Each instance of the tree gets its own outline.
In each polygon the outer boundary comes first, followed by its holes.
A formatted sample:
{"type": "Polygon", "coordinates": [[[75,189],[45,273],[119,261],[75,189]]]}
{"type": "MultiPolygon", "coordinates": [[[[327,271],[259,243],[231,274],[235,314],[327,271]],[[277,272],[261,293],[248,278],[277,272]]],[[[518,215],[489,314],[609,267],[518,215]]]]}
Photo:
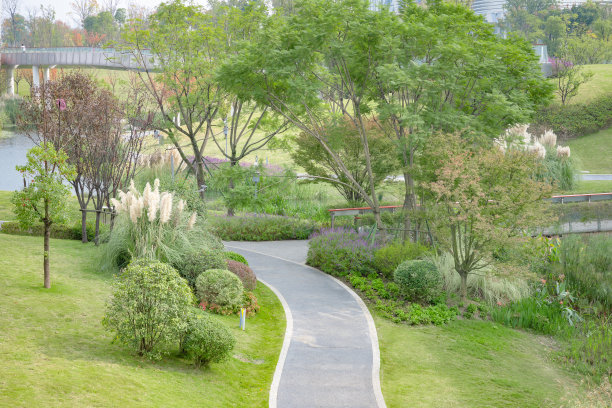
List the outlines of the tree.
{"type": "MultiPolygon", "coordinates": [[[[19,4],[19,0],[2,0],[2,11],[4,15],[8,16],[10,26],[10,30],[12,43],[13,46],[17,46],[18,32],[19,17],[23,18],[18,13],[19,4]]],[[[5,35],[4,38],[8,38],[5,35]]]]}
{"type": "MultiPolygon", "coordinates": [[[[259,22],[265,18],[265,9],[259,2],[242,9],[220,6],[215,14],[207,13],[199,6],[186,5],[179,0],[161,5],[146,23],[142,22],[138,29],[124,32],[126,47],[145,69],[138,75],[157,106],[162,120],[156,125],[175,145],[184,162],[188,164],[195,175],[199,186],[205,185],[205,171],[203,163],[203,152],[208,142],[212,139],[219,149],[234,165],[245,156],[266,145],[271,138],[286,129],[286,122],[272,117],[267,108],[235,94],[231,94],[221,86],[215,72],[230,55],[238,53],[240,42],[248,39],[253,31],[259,29],[259,22]],[[229,152],[223,148],[220,132],[215,130],[216,122],[231,115],[228,131],[229,152]],[[154,72],[149,61],[154,60],[157,66],[154,72]]],[[[203,187],[200,195],[205,196],[203,187]]]]}
{"type": "Polygon", "coordinates": [[[491,253],[526,232],[530,228],[545,222],[544,200],[552,190],[548,184],[533,180],[538,164],[537,157],[534,153],[516,148],[504,151],[489,144],[476,147],[456,134],[440,134],[432,136],[421,158],[426,169],[422,175],[423,184],[431,200],[430,210],[440,244],[453,255],[455,271],[461,276],[461,294],[464,301],[467,297],[467,278],[469,274],[485,267],[491,262],[491,253]]]}
{"type": "Polygon", "coordinates": [[[85,28],[84,25],[86,18],[95,15],[99,7],[96,0],[74,0],[70,5],[72,12],[74,16],[74,20],[81,28],[85,28]]]}
{"type": "MultiPolygon", "coordinates": [[[[290,153],[294,163],[302,168],[311,176],[315,177],[314,181],[322,181],[330,184],[350,203],[363,203],[362,199],[351,186],[347,178],[330,155],[317,140],[302,132],[295,139],[295,149],[290,153]]],[[[368,189],[368,175],[364,163],[363,144],[359,136],[359,132],[349,120],[338,119],[338,123],[329,123],[325,130],[325,137],[329,145],[344,163],[356,182],[368,189]]],[[[372,160],[372,167],[376,188],[388,176],[400,169],[394,145],[373,121],[365,124],[368,132],[368,143],[372,160]]]]}
{"type": "Polygon", "coordinates": [[[374,174],[365,123],[373,117],[371,92],[374,75],[381,62],[378,54],[386,39],[387,27],[394,17],[387,11],[376,12],[369,9],[367,2],[347,0],[334,2],[307,0],[296,5],[294,14],[286,18],[274,14],[265,24],[263,33],[239,55],[233,58],[221,68],[220,75],[226,86],[239,96],[247,99],[251,98],[269,107],[282,116],[301,131],[318,141],[348,181],[348,185],[372,208],[378,228],[382,226],[379,207],[379,200],[375,190],[374,174]],[[325,133],[326,124],[338,117],[348,118],[358,132],[363,148],[364,166],[369,184],[365,187],[355,180],[346,163],[330,145],[325,133]]]}
{"type": "Polygon", "coordinates": [[[575,96],[576,96],[581,85],[589,81],[594,75],[592,72],[584,72],[583,67],[561,59],[555,59],[553,62],[553,72],[557,79],[557,93],[559,96],[563,105],[575,96]]]}
{"type": "Polygon", "coordinates": [[[75,175],[70,181],[78,201],[82,214],[82,241],[87,243],[87,211],[91,201],[96,211],[96,243],[98,238],[100,215],[104,206],[110,207],[110,198],[114,197],[118,189],[123,188],[134,175],[135,163],[142,144],[142,125],[147,123],[147,114],[143,112],[141,101],[120,102],[107,91],[100,88],[92,78],[79,72],[68,72],[57,80],[43,83],[39,88],[32,89],[32,95],[26,106],[22,119],[23,123],[35,123],[45,114],[47,105],[61,99],[64,105],[63,111],[48,111],[49,120],[45,127],[28,128],[25,132],[36,144],[52,143],[56,150],[65,150],[69,162],[75,168],[75,175]],[[123,118],[128,118],[130,132],[124,135],[123,118]],[[135,117],[142,120],[144,114],[144,123],[134,124],[135,117]]]}
{"type": "Polygon", "coordinates": [[[411,230],[411,217],[418,201],[414,179],[418,172],[418,157],[432,133],[462,132],[466,138],[475,135],[495,137],[510,125],[528,121],[535,107],[550,100],[553,87],[544,80],[530,44],[514,36],[504,39],[494,34],[492,27],[466,7],[441,1],[426,8],[409,4],[402,10],[401,19],[395,21],[385,50],[384,61],[376,72],[376,100],[381,126],[394,139],[402,165],[405,187],[404,208],[405,212],[404,231],[411,230]]]}
{"type": "Polygon", "coordinates": [[[213,131],[213,122],[217,116],[224,100],[224,95],[213,79],[212,75],[225,45],[222,28],[214,24],[212,17],[203,13],[199,6],[187,5],[175,0],[171,3],[162,3],[146,23],[142,21],[135,21],[135,30],[126,30],[122,36],[128,50],[144,69],[138,75],[157,107],[162,120],[157,126],[176,146],[184,162],[189,164],[196,177],[198,186],[205,185],[203,161],[203,152],[210,135],[213,131]],[[180,137],[185,137],[188,143],[186,148],[180,137]],[[151,64],[153,59],[157,65],[155,72],[151,64]],[[175,119],[178,113],[183,125],[175,119]],[[198,138],[199,133],[203,133],[203,137],[198,138]]]}
{"type": "MultiPolygon", "coordinates": [[[[46,143],[41,146],[33,146],[27,154],[27,164],[16,167],[30,183],[22,190],[14,193],[12,199],[16,216],[23,227],[31,227],[36,222],[42,222],[44,231],[44,251],[43,255],[44,283],[45,288],[51,288],[49,263],[50,251],[50,230],[52,224],[62,220],[65,213],[65,207],[69,194],[69,188],[63,184],[63,180],[71,180],[74,175],[74,170],[68,163],[67,155],[61,150],[57,152],[51,143],[46,143]]],[[[49,115],[44,115],[37,126],[44,126],[45,121],[49,119],[49,115]]]]}

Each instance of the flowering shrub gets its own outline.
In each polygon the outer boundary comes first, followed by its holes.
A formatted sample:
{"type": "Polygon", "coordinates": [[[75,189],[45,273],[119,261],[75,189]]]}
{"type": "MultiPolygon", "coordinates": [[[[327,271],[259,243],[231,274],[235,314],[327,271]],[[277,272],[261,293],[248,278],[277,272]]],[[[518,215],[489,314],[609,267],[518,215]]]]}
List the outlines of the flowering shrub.
{"type": "Polygon", "coordinates": [[[349,274],[365,276],[376,272],[374,264],[374,252],[381,245],[377,242],[367,242],[367,235],[358,233],[351,229],[339,228],[325,228],[311,236],[307,258],[307,264],[318,268],[329,274],[337,276],[345,276],[349,274]]]}
{"type": "Polygon", "coordinates": [[[572,189],[575,183],[575,165],[570,157],[571,153],[569,146],[557,146],[557,135],[551,130],[545,130],[543,134],[539,137],[531,135],[528,131],[529,125],[517,125],[505,131],[507,132],[495,141],[499,149],[505,152],[512,149],[519,149],[528,151],[536,155],[540,160],[542,165],[536,177],[539,181],[544,181],[563,190],[568,190],[572,189]]]}

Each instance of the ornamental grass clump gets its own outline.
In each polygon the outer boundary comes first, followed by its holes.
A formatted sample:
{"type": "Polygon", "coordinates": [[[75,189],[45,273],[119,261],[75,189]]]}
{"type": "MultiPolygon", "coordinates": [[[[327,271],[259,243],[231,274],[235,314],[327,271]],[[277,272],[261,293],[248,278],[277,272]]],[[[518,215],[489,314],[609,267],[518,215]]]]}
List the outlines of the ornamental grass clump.
{"type": "Polygon", "coordinates": [[[326,228],[310,236],[311,237],[307,259],[307,264],[318,268],[329,274],[337,276],[345,276],[351,274],[366,276],[376,271],[374,264],[374,253],[380,246],[380,242],[368,240],[368,235],[356,232],[352,229],[342,228],[326,228]]]}
{"type": "Polygon", "coordinates": [[[114,227],[111,233],[106,246],[106,262],[122,268],[133,258],[155,259],[175,265],[187,253],[196,251],[203,248],[217,247],[214,237],[201,226],[197,226],[197,216],[195,212],[187,213],[184,200],[175,200],[172,192],[159,192],[159,179],[155,179],[153,188],[148,182],[142,193],[137,190],[132,182],[127,192],[119,191],[117,200],[112,198],[111,202],[117,214],[114,227]]]}

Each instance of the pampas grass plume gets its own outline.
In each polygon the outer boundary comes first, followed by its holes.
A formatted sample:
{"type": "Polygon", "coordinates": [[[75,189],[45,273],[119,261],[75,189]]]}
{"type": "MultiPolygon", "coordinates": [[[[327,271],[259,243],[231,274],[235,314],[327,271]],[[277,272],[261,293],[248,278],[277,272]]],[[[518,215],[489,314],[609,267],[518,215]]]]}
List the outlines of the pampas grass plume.
{"type": "Polygon", "coordinates": [[[160,211],[160,223],[164,224],[169,221],[171,215],[172,209],[172,203],[173,197],[171,193],[164,192],[161,196],[160,211]]]}
{"type": "Polygon", "coordinates": [[[194,211],[188,221],[187,227],[187,231],[188,230],[194,229],[193,228],[195,224],[197,215],[194,211]]]}

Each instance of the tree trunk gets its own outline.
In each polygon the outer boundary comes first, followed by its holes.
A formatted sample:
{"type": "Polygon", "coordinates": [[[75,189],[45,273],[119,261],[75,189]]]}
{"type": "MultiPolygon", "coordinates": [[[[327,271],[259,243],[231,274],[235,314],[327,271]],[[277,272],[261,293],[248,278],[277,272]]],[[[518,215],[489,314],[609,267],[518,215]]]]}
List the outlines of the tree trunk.
{"type": "Polygon", "coordinates": [[[404,172],[405,194],[403,206],[404,216],[404,230],[402,236],[403,241],[410,239],[411,217],[411,211],[415,209],[416,198],[414,192],[414,181],[411,176],[408,172],[404,172]]]}
{"type": "Polygon", "coordinates": [[[96,212],[95,231],[95,237],[94,241],[96,246],[100,245],[99,244],[99,232],[100,218],[101,214],[99,210],[97,211],[96,212]]]}
{"type": "Polygon", "coordinates": [[[82,243],[86,243],[88,242],[87,229],[86,220],[87,222],[87,213],[86,211],[82,209],[81,211],[82,213],[82,243]]]}
{"type": "Polygon", "coordinates": [[[467,278],[468,274],[464,272],[459,272],[461,279],[461,288],[460,286],[461,294],[461,298],[463,303],[467,302],[467,278]]]}
{"type": "MultiPolygon", "coordinates": [[[[44,223],[44,255],[43,253],[44,261],[44,287],[48,289],[51,287],[50,282],[49,254],[50,246],[50,228],[51,224],[45,220],[44,223]]],[[[46,213],[47,211],[48,205],[46,203],[45,207],[46,213]]]]}
{"type": "Polygon", "coordinates": [[[205,198],[205,190],[201,187],[205,184],[204,173],[202,166],[201,161],[195,165],[196,171],[196,178],[200,197],[203,201],[205,198]]]}
{"type": "MultiPolygon", "coordinates": [[[[230,217],[234,216],[235,215],[235,211],[233,207],[229,206],[228,205],[227,212],[227,216],[230,217]]],[[[234,189],[234,182],[233,178],[230,178],[229,182],[228,187],[230,191],[234,189]]],[[[232,167],[236,166],[237,162],[236,162],[232,160],[230,163],[231,168],[232,167]]]]}

